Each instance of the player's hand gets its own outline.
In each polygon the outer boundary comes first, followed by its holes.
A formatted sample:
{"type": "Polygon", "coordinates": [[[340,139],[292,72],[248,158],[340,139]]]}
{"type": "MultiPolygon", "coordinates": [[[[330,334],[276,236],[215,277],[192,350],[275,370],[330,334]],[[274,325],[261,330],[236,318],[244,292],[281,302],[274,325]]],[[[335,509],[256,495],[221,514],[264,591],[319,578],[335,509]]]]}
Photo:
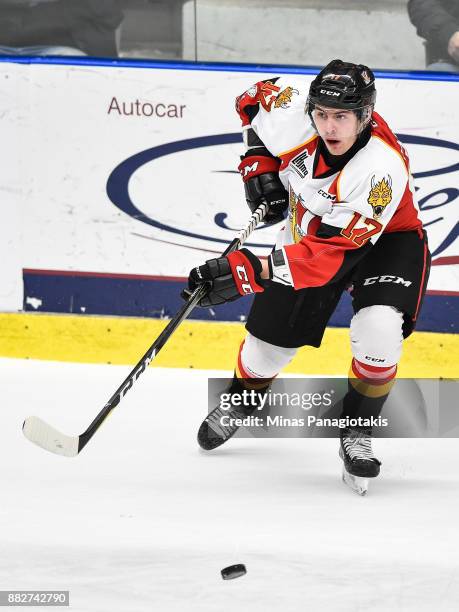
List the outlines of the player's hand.
{"type": "Polygon", "coordinates": [[[288,207],[288,193],[285,189],[279,177],[278,171],[280,163],[277,158],[260,155],[251,154],[243,158],[238,167],[243,179],[247,204],[252,212],[265,200],[268,205],[268,211],[264,218],[264,222],[268,224],[273,224],[283,220],[285,211],[288,207]]]}
{"type": "Polygon", "coordinates": [[[199,305],[203,307],[209,307],[235,300],[245,295],[264,291],[261,277],[262,265],[259,259],[247,249],[242,249],[224,257],[208,260],[205,264],[192,269],[188,279],[188,289],[181,293],[185,300],[199,286],[203,284],[208,285],[208,293],[200,300],[199,305]]]}
{"type": "Polygon", "coordinates": [[[448,52],[451,57],[458,63],[459,63],[459,31],[456,31],[451,37],[448,44],[448,52]]]}

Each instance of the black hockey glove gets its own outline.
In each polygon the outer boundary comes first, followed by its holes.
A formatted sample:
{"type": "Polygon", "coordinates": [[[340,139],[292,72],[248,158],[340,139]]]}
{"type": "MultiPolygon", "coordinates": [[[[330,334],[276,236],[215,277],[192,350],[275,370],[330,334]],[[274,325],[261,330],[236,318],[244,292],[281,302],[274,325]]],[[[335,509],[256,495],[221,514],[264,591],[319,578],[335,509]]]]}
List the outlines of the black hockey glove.
{"type": "Polygon", "coordinates": [[[251,152],[241,158],[241,162],[238,167],[243,179],[247,204],[252,212],[265,200],[268,204],[269,208],[264,220],[267,224],[273,224],[283,220],[285,211],[288,207],[288,193],[285,189],[279,177],[278,171],[281,162],[276,158],[270,155],[266,148],[262,147],[251,149],[251,152]]]}
{"type": "Polygon", "coordinates": [[[245,295],[264,291],[260,275],[262,268],[260,260],[246,248],[232,253],[227,256],[209,260],[205,264],[191,270],[188,280],[188,288],[182,292],[182,297],[187,300],[190,294],[201,284],[208,284],[209,292],[202,298],[198,304],[203,307],[210,307],[235,300],[245,295]]]}

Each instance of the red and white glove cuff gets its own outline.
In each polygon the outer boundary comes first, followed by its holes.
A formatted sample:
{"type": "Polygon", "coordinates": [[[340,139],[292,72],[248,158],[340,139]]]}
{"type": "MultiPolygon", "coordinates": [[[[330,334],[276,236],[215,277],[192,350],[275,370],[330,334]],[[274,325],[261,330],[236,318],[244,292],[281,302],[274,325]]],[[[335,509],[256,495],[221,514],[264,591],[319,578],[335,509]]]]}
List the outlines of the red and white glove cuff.
{"type": "Polygon", "coordinates": [[[247,182],[249,179],[259,175],[271,172],[278,172],[280,165],[279,160],[273,157],[269,157],[261,155],[250,155],[242,160],[238,167],[240,173],[244,182],[247,182]]]}
{"type": "Polygon", "coordinates": [[[253,293],[263,292],[264,290],[260,283],[261,282],[260,273],[262,268],[261,263],[255,255],[246,249],[242,249],[229,254],[227,257],[235,283],[237,289],[240,295],[244,296],[253,293]]]}

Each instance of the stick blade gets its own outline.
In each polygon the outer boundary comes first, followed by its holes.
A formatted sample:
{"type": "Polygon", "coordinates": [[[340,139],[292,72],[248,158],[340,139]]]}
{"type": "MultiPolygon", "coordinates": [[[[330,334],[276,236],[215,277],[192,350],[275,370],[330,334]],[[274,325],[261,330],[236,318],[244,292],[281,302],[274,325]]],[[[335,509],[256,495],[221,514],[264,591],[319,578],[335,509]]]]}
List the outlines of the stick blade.
{"type": "Polygon", "coordinates": [[[79,454],[79,437],[68,436],[60,432],[38,417],[33,416],[28,418],[24,421],[23,428],[23,433],[28,440],[46,450],[52,453],[68,457],[73,457],[79,454]]]}

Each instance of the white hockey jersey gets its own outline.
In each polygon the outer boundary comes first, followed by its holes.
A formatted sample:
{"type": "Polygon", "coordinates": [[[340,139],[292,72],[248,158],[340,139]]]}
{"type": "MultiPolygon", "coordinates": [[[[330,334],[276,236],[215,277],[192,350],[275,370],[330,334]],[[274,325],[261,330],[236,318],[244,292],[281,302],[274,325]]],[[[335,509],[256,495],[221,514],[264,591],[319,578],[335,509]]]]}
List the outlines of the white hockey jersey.
{"type": "MultiPolygon", "coordinates": [[[[319,286],[335,281],[357,263],[385,232],[421,231],[408,157],[405,150],[382,117],[373,112],[370,132],[365,144],[357,143],[345,157],[345,163],[332,167],[328,167],[323,154],[324,146],[305,111],[309,85],[299,78],[287,76],[259,82],[236,99],[236,107],[242,120],[244,131],[253,130],[272,156],[279,160],[279,176],[289,195],[288,223],[279,231],[276,248],[282,249],[287,264],[273,279],[298,288],[319,286]]],[[[245,160],[249,171],[251,162],[250,149],[245,160]]]]}

